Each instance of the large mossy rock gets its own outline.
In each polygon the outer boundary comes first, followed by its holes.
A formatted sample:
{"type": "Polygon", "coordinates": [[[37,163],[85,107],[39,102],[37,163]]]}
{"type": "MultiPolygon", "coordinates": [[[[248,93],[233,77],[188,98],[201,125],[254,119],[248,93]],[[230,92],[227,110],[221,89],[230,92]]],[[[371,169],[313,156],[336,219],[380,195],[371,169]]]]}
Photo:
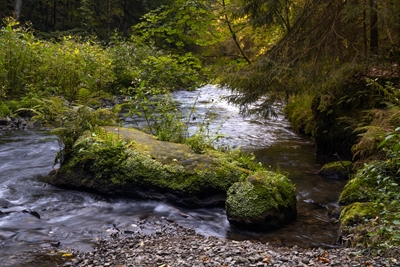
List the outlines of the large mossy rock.
{"type": "Polygon", "coordinates": [[[318,174],[326,178],[333,179],[349,179],[349,174],[351,174],[352,170],[353,163],[350,161],[336,161],[338,162],[333,162],[325,164],[321,169],[318,174]]]}
{"type": "Polygon", "coordinates": [[[340,205],[348,205],[355,202],[367,202],[376,199],[381,196],[380,187],[385,187],[386,182],[387,183],[391,184],[392,180],[387,177],[386,180],[384,174],[386,170],[385,167],[385,162],[375,161],[371,161],[362,168],[357,171],[354,177],[348,181],[343,190],[340,196],[339,201],[340,205]]]}
{"type": "Polygon", "coordinates": [[[225,206],[228,219],[230,223],[246,228],[253,229],[260,229],[267,230],[279,227],[286,223],[295,220],[297,213],[296,205],[297,201],[295,193],[295,187],[285,175],[267,171],[260,171],[250,176],[244,181],[237,182],[230,187],[227,193],[227,197],[225,206]]]}
{"type": "Polygon", "coordinates": [[[226,153],[214,150],[210,150],[203,154],[195,154],[188,145],[159,141],[155,137],[134,129],[114,127],[104,127],[105,131],[109,134],[88,132],[76,141],[70,158],[66,160],[55,176],[50,176],[48,181],[52,184],[61,187],[95,192],[107,195],[168,201],[180,205],[192,207],[201,207],[213,205],[224,205],[227,190],[230,186],[241,179],[245,179],[251,171],[248,165],[235,159],[226,153]]]}

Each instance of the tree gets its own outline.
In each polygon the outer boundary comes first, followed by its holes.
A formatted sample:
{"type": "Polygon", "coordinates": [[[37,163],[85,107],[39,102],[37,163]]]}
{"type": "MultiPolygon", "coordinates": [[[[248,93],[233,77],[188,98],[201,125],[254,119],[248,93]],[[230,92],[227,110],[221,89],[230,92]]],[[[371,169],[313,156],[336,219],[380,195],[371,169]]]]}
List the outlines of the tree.
{"type": "Polygon", "coordinates": [[[14,15],[15,20],[18,21],[20,20],[21,13],[22,1],[23,0],[15,0],[14,15]]]}
{"type": "Polygon", "coordinates": [[[306,91],[322,93],[326,85],[334,83],[334,79],[344,79],[342,73],[351,65],[368,64],[377,57],[381,60],[388,60],[387,55],[389,51],[394,55],[398,55],[399,39],[398,31],[400,24],[400,20],[394,20],[398,15],[399,8],[398,1],[369,0],[369,2],[357,0],[342,1],[338,0],[271,1],[265,0],[261,1],[242,1],[242,17],[249,16],[251,23],[256,27],[266,27],[278,23],[285,32],[282,38],[272,47],[255,59],[253,64],[239,68],[235,66],[223,69],[221,84],[232,88],[236,94],[231,97],[231,101],[242,106],[244,113],[260,112],[264,115],[270,115],[272,104],[277,98],[286,99],[290,96],[306,91]],[[298,9],[286,15],[287,7],[292,5],[298,9]],[[260,103],[254,108],[249,108],[253,103],[260,103]]]}

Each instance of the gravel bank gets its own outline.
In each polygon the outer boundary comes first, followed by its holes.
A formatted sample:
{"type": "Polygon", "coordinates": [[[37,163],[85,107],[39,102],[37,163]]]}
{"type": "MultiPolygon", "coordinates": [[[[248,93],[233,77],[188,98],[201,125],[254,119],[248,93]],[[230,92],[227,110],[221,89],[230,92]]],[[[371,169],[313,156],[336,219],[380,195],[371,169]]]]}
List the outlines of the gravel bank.
{"type": "Polygon", "coordinates": [[[66,262],[63,266],[96,267],[148,267],[168,267],[181,267],[194,266],[199,267],[258,266],[340,266],[344,267],[357,266],[377,267],[382,266],[400,266],[400,249],[396,248],[377,255],[370,252],[360,253],[359,250],[346,248],[325,250],[320,248],[315,249],[304,249],[296,247],[275,247],[257,242],[249,241],[235,241],[212,237],[207,237],[197,234],[194,230],[183,228],[173,223],[165,225],[155,225],[154,232],[145,233],[139,229],[149,228],[146,222],[138,222],[137,227],[138,231],[132,232],[126,232],[116,229],[109,239],[100,241],[97,248],[90,252],[73,252],[74,256],[71,261],[66,262]]]}

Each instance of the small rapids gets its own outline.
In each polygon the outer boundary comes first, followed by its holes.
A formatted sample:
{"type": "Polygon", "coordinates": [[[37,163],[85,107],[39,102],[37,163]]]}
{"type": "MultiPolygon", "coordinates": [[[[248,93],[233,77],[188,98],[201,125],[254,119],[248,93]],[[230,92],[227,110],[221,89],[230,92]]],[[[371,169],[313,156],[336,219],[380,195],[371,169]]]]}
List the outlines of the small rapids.
{"type": "Polygon", "coordinates": [[[223,208],[187,209],[160,202],[105,198],[91,193],[58,189],[39,181],[38,177],[47,175],[53,165],[55,156],[59,149],[59,145],[55,137],[50,135],[47,129],[40,129],[0,133],[0,204],[5,207],[0,207],[0,261],[3,266],[13,266],[27,261],[33,251],[53,246],[60,248],[90,251],[99,239],[109,236],[115,227],[134,231],[138,221],[145,220],[160,224],[174,221],[182,226],[194,229],[200,234],[238,240],[251,239],[290,246],[297,245],[301,247],[333,247],[337,236],[338,224],[332,217],[332,212],[338,205],[337,200],[345,182],[325,179],[316,174],[325,162],[315,156],[313,143],[308,139],[295,134],[282,114],[278,112],[278,117],[262,121],[243,117],[238,112],[238,108],[230,105],[219,96],[230,93],[210,85],[191,92],[176,92],[173,96],[182,106],[189,113],[195,102],[196,110],[196,120],[191,120],[191,132],[196,131],[196,123],[204,121],[212,110],[214,115],[209,125],[211,133],[222,133],[225,137],[217,144],[234,148],[239,147],[254,154],[267,168],[288,172],[289,176],[296,185],[298,204],[298,217],[296,221],[275,231],[263,233],[258,233],[237,229],[229,225],[223,208]]]}

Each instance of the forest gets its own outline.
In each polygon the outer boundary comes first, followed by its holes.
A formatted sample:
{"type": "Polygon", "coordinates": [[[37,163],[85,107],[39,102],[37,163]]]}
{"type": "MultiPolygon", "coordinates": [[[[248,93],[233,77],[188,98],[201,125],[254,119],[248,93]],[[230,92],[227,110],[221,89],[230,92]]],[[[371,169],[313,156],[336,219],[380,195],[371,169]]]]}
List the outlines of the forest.
{"type": "MultiPolygon", "coordinates": [[[[312,137],[316,144],[316,153],[321,156],[336,156],[354,161],[353,179],[348,182],[347,189],[370,188],[358,193],[343,196],[342,203],[371,202],[366,218],[343,216],[347,224],[342,231],[361,233],[353,223],[363,220],[370,238],[354,234],[358,242],[396,244],[400,243],[400,218],[397,213],[400,199],[399,177],[400,169],[400,83],[399,74],[400,52],[400,0],[154,0],[0,0],[0,16],[3,22],[0,33],[0,116],[30,115],[61,130],[56,133],[65,145],[64,157],[68,157],[68,150],[83,131],[95,126],[108,123],[113,115],[101,110],[102,103],[113,96],[131,97],[142,103],[132,111],[138,114],[146,113],[147,106],[155,106],[147,96],[179,90],[191,90],[203,84],[213,83],[231,90],[230,102],[239,106],[244,116],[270,117],[275,115],[274,102],[285,103],[285,113],[295,132],[312,137]],[[72,105],[93,107],[97,110],[91,113],[85,109],[71,109],[72,105]],[[380,217],[380,225],[373,220],[380,217]]],[[[167,123],[161,123],[150,131],[167,139],[181,139],[170,133],[177,131],[161,127],[167,123]]],[[[173,107],[169,109],[165,106],[157,110],[163,114],[163,118],[178,124],[173,107]]]]}

